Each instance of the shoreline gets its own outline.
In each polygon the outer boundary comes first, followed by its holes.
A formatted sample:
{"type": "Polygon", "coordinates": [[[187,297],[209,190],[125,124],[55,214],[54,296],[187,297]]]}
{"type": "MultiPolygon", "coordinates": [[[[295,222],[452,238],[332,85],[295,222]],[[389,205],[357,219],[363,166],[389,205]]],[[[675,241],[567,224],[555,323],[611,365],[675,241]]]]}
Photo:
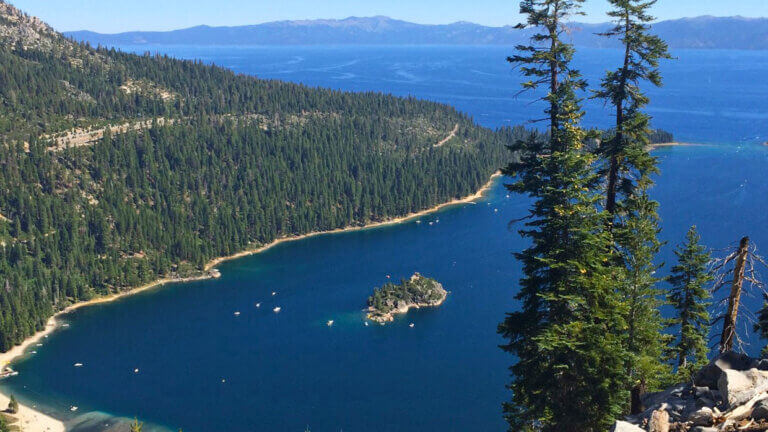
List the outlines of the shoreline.
{"type": "Polygon", "coordinates": [[[668,142],[666,143],[661,143],[651,144],[647,147],[648,151],[653,151],[661,148],[674,147],[700,147],[709,146],[706,144],[689,143],[681,142],[668,142]]]}
{"type": "MultiPolygon", "coordinates": [[[[86,301],[73,304],[58,312],[48,319],[45,329],[27,338],[19,345],[15,346],[6,353],[0,353],[0,367],[5,367],[24,355],[27,349],[60,328],[59,318],[80,308],[113,302],[122,298],[174,283],[181,283],[206,280],[218,277],[218,272],[214,267],[220,264],[229,261],[261,253],[281,244],[317,236],[351,232],[380,227],[399,224],[434,213],[448,207],[470,203],[482,198],[492,187],[497,178],[502,176],[501,172],[496,172],[490,178],[477,192],[469,196],[440,204],[428,209],[403,216],[369,224],[324,231],[316,231],[305,234],[288,236],[277,239],[268,244],[252,249],[248,249],[228,256],[215,258],[210,261],[205,265],[203,274],[184,278],[162,278],[138,287],[119,293],[96,298],[86,301]]],[[[63,422],[23,404],[19,404],[19,413],[14,415],[24,432],[65,432],[66,428],[63,422]]],[[[0,410],[4,410],[9,402],[9,396],[0,390],[0,410]]]]}
{"type": "Polygon", "coordinates": [[[398,315],[407,315],[411,309],[434,308],[441,306],[447,300],[448,292],[437,302],[432,304],[426,303],[417,303],[409,304],[403,308],[391,311],[385,314],[377,315],[372,314],[376,311],[369,308],[367,310],[366,319],[370,321],[375,322],[381,325],[385,325],[394,321],[395,317],[398,315]]]}

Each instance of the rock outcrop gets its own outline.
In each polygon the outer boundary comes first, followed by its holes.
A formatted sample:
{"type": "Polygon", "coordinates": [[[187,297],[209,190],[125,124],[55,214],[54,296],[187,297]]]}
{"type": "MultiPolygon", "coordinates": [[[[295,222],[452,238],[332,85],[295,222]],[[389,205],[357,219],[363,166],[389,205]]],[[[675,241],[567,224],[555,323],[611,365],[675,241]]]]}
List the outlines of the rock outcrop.
{"type": "Polygon", "coordinates": [[[768,360],[751,358],[742,354],[724,353],[696,373],[692,383],[678,385],[660,392],[648,394],[643,397],[644,412],[616,422],[611,430],[615,432],[705,432],[768,431],[768,360]]]}
{"type": "Polygon", "coordinates": [[[367,318],[375,322],[384,323],[394,320],[394,315],[407,313],[411,308],[430,307],[438,306],[443,303],[447,296],[447,292],[440,283],[433,279],[424,277],[417,273],[407,280],[403,280],[401,284],[397,285],[390,283],[376,289],[368,301],[368,313],[367,318]]]}

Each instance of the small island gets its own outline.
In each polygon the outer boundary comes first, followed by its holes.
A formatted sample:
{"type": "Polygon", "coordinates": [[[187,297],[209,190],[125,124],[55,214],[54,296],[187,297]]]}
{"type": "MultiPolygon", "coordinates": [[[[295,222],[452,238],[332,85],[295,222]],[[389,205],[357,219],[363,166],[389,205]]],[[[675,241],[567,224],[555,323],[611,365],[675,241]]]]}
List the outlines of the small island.
{"type": "Polygon", "coordinates": [[[440,306],[445,300],[448,293],[439,282],[416,273],[409,280],[402,280],[400,284],[388,283],[380,288],[376,288],[368,300],[368,319],[383,324],[394,320],[394,315],[407,313],[412,308],[440,306]]]}

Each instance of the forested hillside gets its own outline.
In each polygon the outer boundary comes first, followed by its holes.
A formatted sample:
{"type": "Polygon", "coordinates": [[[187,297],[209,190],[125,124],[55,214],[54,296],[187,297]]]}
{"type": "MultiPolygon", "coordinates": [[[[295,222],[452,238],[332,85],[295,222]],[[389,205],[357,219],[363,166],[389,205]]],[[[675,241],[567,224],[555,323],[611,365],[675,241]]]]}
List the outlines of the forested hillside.
{"type": "Polygon", "coordinates": [[[522,128],[493,132],[476,126],[469,118],[444,105],[377,94],[351,94],[241,76],[221,68],[163,57],[138,56],[81,45],[67,40],[41,22],[0,1],[0,249],[0,351],[6,351],[43,326],[53,312],[78,301],[123,290],[163,277],[183,276],[198,273],[209,259],[264,244],[283,236],[364,224],[414,212],[474,192],[509,158],[504,145],[523,136],[522,128]],[[456,137],[436,146],[458,126],[456,137]]]}

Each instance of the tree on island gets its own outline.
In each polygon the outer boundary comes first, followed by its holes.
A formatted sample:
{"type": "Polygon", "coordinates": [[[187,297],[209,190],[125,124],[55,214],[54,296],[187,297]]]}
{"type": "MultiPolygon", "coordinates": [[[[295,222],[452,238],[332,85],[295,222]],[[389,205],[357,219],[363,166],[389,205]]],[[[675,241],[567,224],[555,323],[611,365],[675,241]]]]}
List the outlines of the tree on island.
{"type": "Polygon", "coordinates": [[[14,395],[11,395],[10,398],[9,404],[7,409],[7,413],[14,414],[18,413],[19,409],[19,405],[14,395]]]}
{"type": "Polygon", "coordinates": [[[143,423],[140,423],[137,418],[135,418],[133,423],[130,424],[130,432],[141,432],[143,428],[143,423]]]}
{"type": "Polygon", "coordinates": [[[7,419],[1,413],[0,416],[0,432],[10,432],[10,427],[9,427],[7,419]]]}
{"type": "Polygon", "coordinates": [[[710,293],[706,285],[713,280],[707,268],[710,261],[710,255],[700,243],[700,237],[695,226],[692,226],[686,236],[686,243],[678,247],[675,253],[679,263],[672,268],[672,274],[667,280],[672,286],[667,299],[675,311],[675,316],[669,320],[667,326],[675,331],[668,350],[669,359],[675,363],[680,378],[687,380],[697,368],[706,363],[708,354],[707,339],[710,329],[710,316],[708,310],[710,293]]]}
{"type": "Polygon", "coordinates": [[[562,40],[567,18],[578,13],[583,0],[526,0],[521,3],[521,13],[527,16],[527,23],[519,26],[537,28],[530,45],[518,46],[518,54],[508,58],[530,80],[523,84],[524,89],[547,88],[546,102],[550,134],[546,137],[537,135],[509,146],[519,160],[510,164],[503,173],[516,179],[507,189],[534,199],[521,235],[531,241],[531,247],[515,255],[523,264],[524,275],[517,298],[522,305],[521,310],[509,313],[498,330],[508,341],[502,348],[516,357],[517,361],[512,367],[512,400],[503,406],[506,418],[513,431],[578,432],[603,431],[623,412],[627,398],[625,365],[628,356],[619,329],[626,327],[621,301],[611,275],[612,259],[607,259],[612,247],[608,213],[599,209],[600,195],[597,191],[600,178],[592,168],[597,158],[583,147],[588,136],[579,124],[583,115],[576,92],[585,90],[586,83],[571,65],[574,48],[562,40]]]}
{"type": "Polygon", "coordinates": [[[658,267],[653,260],[660,250],[659,232],[658,203],[650,199],[648,191],[653,184],[651,176],[658,173],[657,160],[648,151],[651,133],[649,116],[641,110],[650,102],[639,86],[646,82],[658,87],[663,83],[658,68],[660,59],[670,58],[666,43],[659,37],[649,34],[652,17],[649,12],[656,0],[608,0],[613,7],[608,13],[616,25],[602,36],[619,39],[624,47],[623,63],[617,70],[607,72],[594,96],[605,101],[616,110],[614,134],[597,150],[606,162],[600,172],[605,179],[605,208],[611,215],[611,229],[618,254],[616,264],[617,285],[625,303],[627,327],[624,336],[624,344],[629,353],[626,369],[632,392],[630,411],[637,414],[641,409],[640,396],[648,388],[655,389],[662,385],[669,374],[669,367],[661,361],[665,340],[659,336],[663,327],[663,320],[659,309],[661,304],[657,278],[653,276],[658,267]]]}

